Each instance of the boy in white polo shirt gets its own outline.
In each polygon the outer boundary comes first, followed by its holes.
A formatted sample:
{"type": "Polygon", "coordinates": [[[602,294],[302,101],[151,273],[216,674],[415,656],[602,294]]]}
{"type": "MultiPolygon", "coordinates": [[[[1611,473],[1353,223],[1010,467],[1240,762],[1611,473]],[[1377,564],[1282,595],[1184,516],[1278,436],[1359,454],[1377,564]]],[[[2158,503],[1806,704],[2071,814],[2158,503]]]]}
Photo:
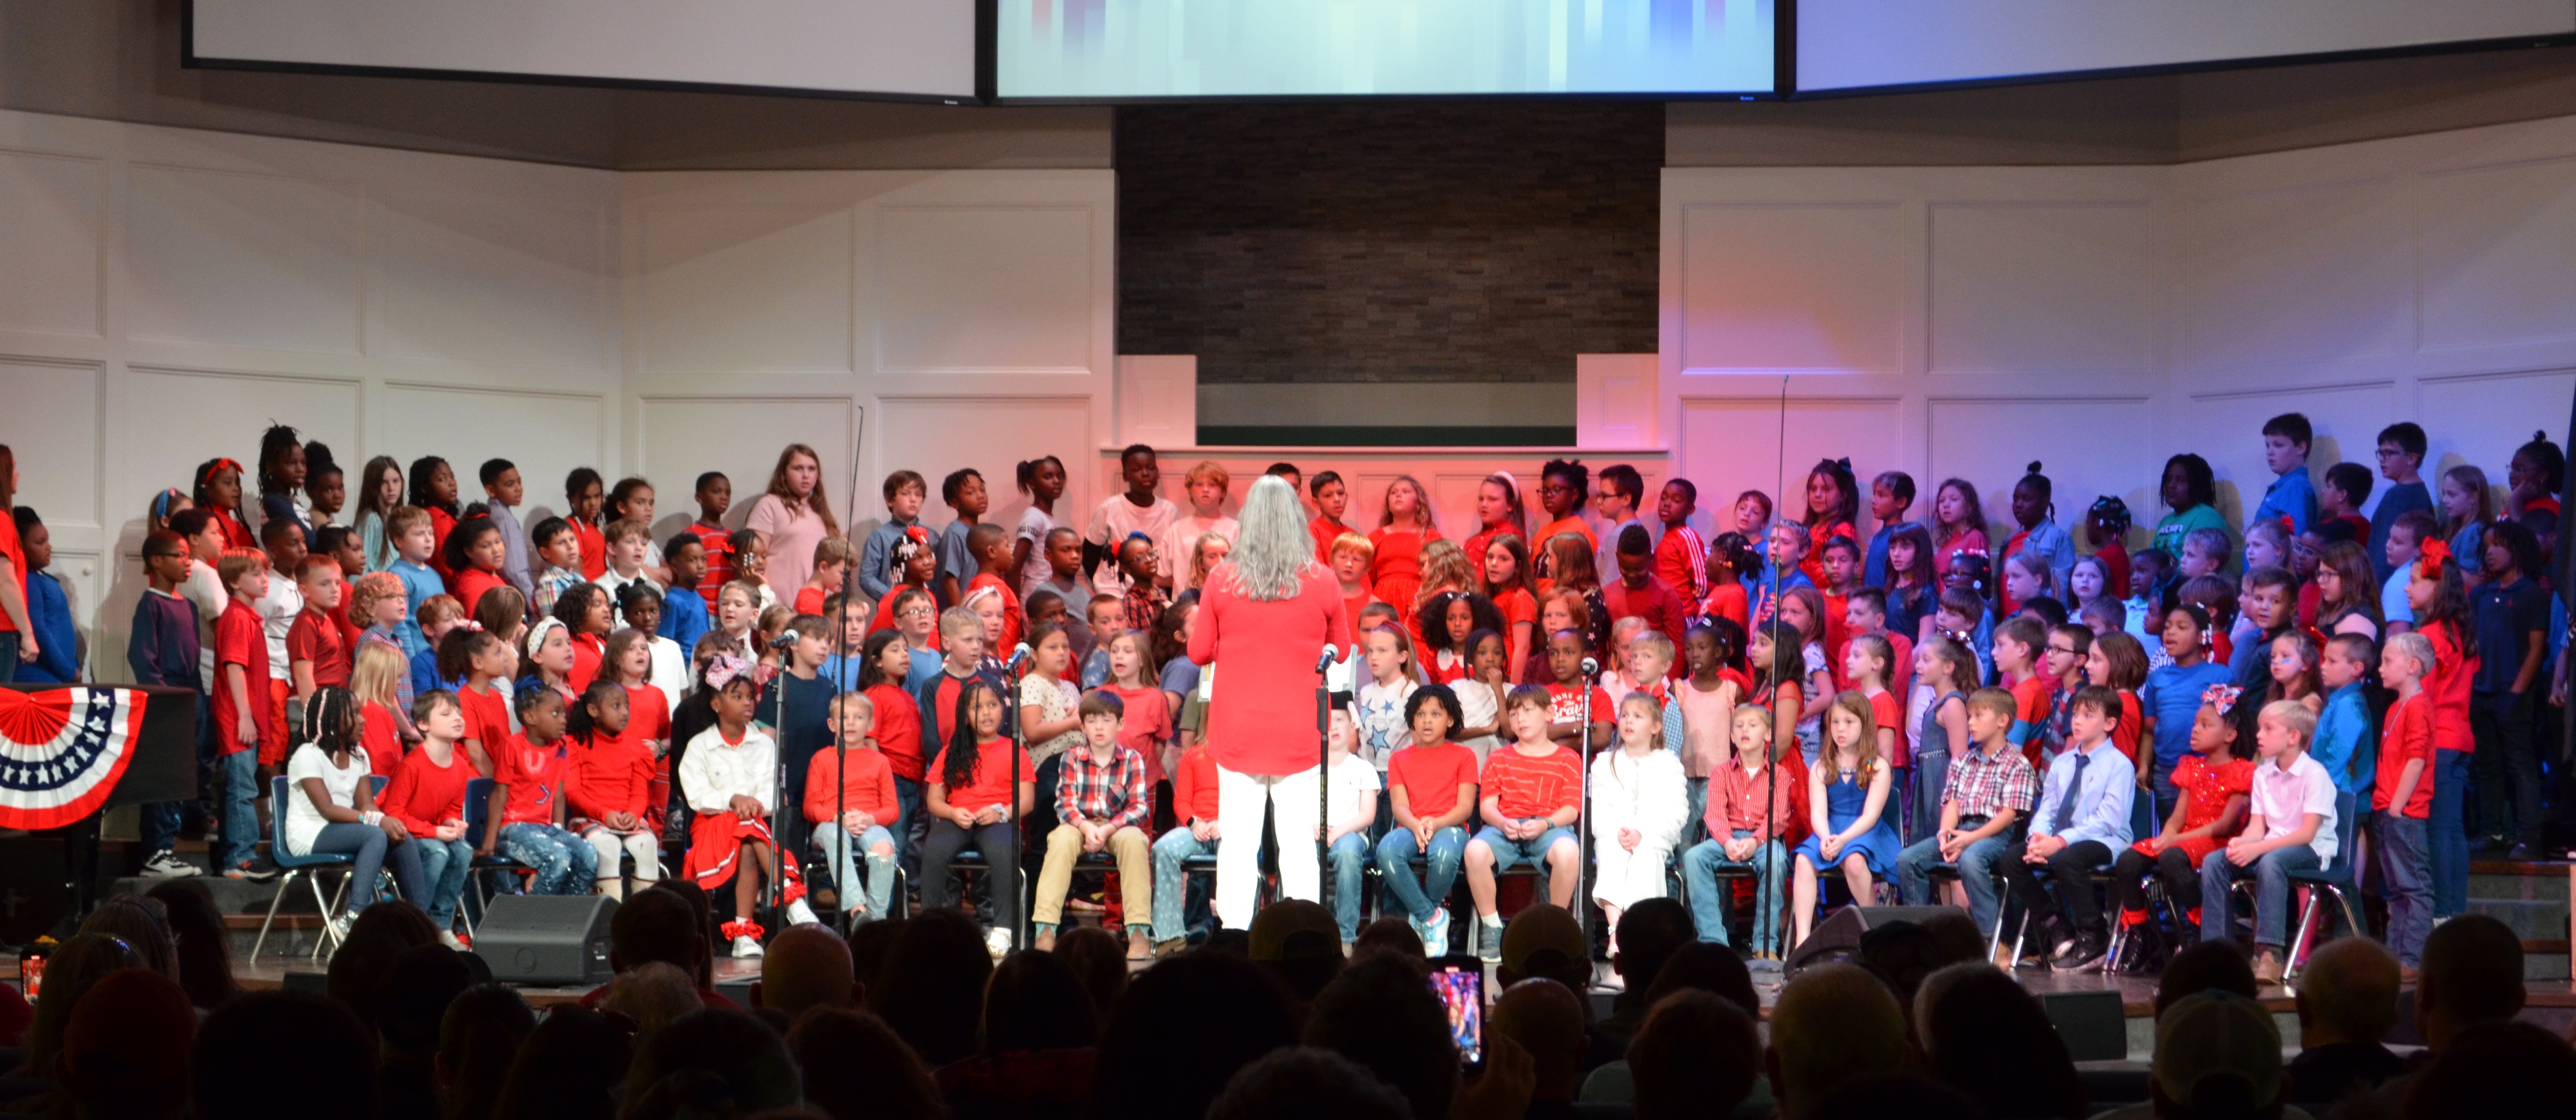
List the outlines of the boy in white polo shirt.
{"type": "Polygon", "coordinates": [[[2297,701],[2284,701],[2269,703],[2259,714],[2256,740],[2261,761],[2253,775],[2248,819],[2242,833],[2202,861],[2204,940],[2218,940],[2233,935],[2230,883],[2249,874],[2255,877],[2256,975],[2258,982],[2277,983],[2284,967],[2281,954],[2290,905],[2290,872],[2324,867],[2337,854],[2336,789],[2330,775],[2306,751],[2315,727],[2315,716],[2297,701]]]}

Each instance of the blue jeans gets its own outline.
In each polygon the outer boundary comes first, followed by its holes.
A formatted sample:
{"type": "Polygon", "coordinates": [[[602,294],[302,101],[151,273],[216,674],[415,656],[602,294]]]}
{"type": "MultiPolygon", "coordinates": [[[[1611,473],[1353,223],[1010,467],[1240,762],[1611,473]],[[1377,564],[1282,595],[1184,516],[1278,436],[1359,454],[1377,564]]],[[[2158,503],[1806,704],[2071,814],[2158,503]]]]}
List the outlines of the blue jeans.
{"type": "Polygon", "coordinates": [[[406,847],[417,847],[424,894],[413,898],[441,931],[450,931],[474,856],[473,848],[462,840],[440,841],[432,837],[417,836],[406,847]]]}
{"type": "MultiPolygon", "coordinates": [[[[1371,858],[1372,850],[1365,834],[1356,832],[1346,834],[1333,841],[1328,850],[1327,866],[1333,891],[1333,908],[1343,942],[1347,943],[1355,941],[1359,924],[1364,871],[1371,858]]],[[[1160,863],[1158,858],[1157,889],[1161,886],[1160,863]]],[[[1157,907],[1162,906],[1157,893],[1157,907]]]]}
{"type": "Polygon", "coordinates": [[[873,850],[879,844],[894,846],[893,834],[881,824],[862,830],[854,845],[837,823],[825,823],[814,826],[811,843],[825,854],[839,906],[849,912],[857,869],[853,867],[853,848],[863,854],[866,907],[865,921],[890,917],[896,865],[894,856],[878,856],[873,850]]]}
{"type": "MultiPolygon", "coordinates": [[[[1727,913],[1732,891],[1722,886],[1715,873],[1721,868],[1753,868],[1762,883],[1753,924],[1755,949],[1777,951],[1787,868],[1787,849],[1775,839],[1761,846],[1748,861],[1728,860],[1719,841],[1711,838],[1688,849],[1680,858],[1684,884],[1700,941],[1724,945],[1730,944],[1727,913]]],[[[1748,830],[1734,830],[1733,839],[1748,839],[1753,834],[1748,830]]]]}
{"type": "Polygon", "coordinates": [[[2403,967],[2419,967],[2422,949],[2433,923],[2426,821],[2407,817],[2394,809],[2376,815],[2377,856],[2382,872],[2382,888],[2388,903],[2387,946],[2403,967]]]}
{"type": "Polygon", "coordinates": [[[1202,899],[1196,907],[1189,906],[1188,887],[1189,873],[1184,861],[1198,856],[1214,854],[1219,841],[1203,842],[1197,839],[1186,824],[1165,833],[1154,843],[1152,851],[1153,874],[1152,919],[1155,940],[1168,941],[1187,938],[1192,912],[1203,912],[1206,907],[1202,899]]]}
{"type": "Polygon", "coordinates": [[[330,853],[353,855],[354,861],[347,905],[352,914],[376,902],[379,873],[390,860],[397,887],[406,897],[417,897],[422,889],[422,869],[417,844],[391,845],[386,833],[379,827],[355,822],[327,823],[312,843],[310,851],[315,854],[330,853]]]}
{"type": "Polygon", "coordinates": [[[1553,826],[1531,840],[1511,840],[1497,828],[1488,825],[1475,835],[1474,840],[1485,844],[1493,852],[1493,870],[1497,876],[1521,862],[1530,862],[1538,868],[1543,878],[1548,870],[1546,860],[1547,854],[1559,840],[1575,843],[1575,836],[1571,827],[1553,826]]]}
{"type": "Polygon", "coordinates": [[[2467,794],[2471,779],[2473,755],[2469,752],[2438,749],[2433,750],[2435,775],[2428,825],[2434,916],[2437,920],[2464,912],[2470,859],[2466,830],[2467,794]]]}
{"type": "Polygon", "coordinates": [[[2234,933],[2230,886],[2234,881],[2251,876],[2255,882],[2255,945],[2276,948],[2285,945],[2291,898],[2290,871],[2315,869],[2322,865],[2314,851],[2305,845],[2275,849],[2258,858],[2250,869],[2230,863],[2224,849],[2212,852],[2201,864],[2203,894],[2201,927],[2203,941],[2231,939],[2234,933]]]}
{"type": "Polygon", "coordinates": [[[547,824],[521,822],[504,825],[499,833],[498,848],[503,855],[536,871],[528,893],[540,895],[566,895],[591,893],[598,863],[596,849],[571,832],[547,824]]]}
{"type": "Polygon", "coordinates": [[[220,757],[218,764],[222,782],[221,840],[216,850],[214,861],[217,873],[250,864],[260,833],[254,801],[260,789],[257,780],[257,753],[255,749],[247,749],[220,757]]]}
{"type": "Polygon", "coordinates": [[[1706,794],[1709,778],[1686,778],[1686,793],[1687,815],[1680,845],[1685,848],[1706,837],[1705,816],[1706,794]]]}
{"type": "MultiPolygon", "coordinates": [[[[1429,921],[1441,908],[1455,882],[1462,863],[1467,834],[1460,826],[1450,826],[1433,832],[1427,851],[1418,845],[1413,831],[1400,827],[1392,828],[1376,847],[1376,857],[1383,881],[1383,889],[1405,915],[1418,923],[1429,921]],[[1422,876],[1417,880],[1410,861],[1418,854],[1426,859],[1422,876]]],[[[1434,956],[1446,949],[1435,948],[1434,956]]]]}
{"type": "Polygon", "coordinates": [[[2179,799],[2179,792],[2172,782],[2172,775],[2178,767],[2178,761],[2169,763],[2159,758],[2151,764],[2151,789],[2154,801],[2155,817],[2158,822],[2168,819],[2179,799]]]}
{"type": "Polygon", "coordinates": [[[5,632],[0,632],[0,684],[12,683],[19,664],[18,653],[22,646],[22,634],[15,629],[5,632]]]}
{"type": "MultiPolygon", "coordinates": [[[[1969,916],[1981,934],[1994,928],[2000,898],[1992,868],[2013,842],[2009,831],[1974,842],[1961,851],[1957,863],[1963,889],[1969,901],[1969,916]]],[[[1907,906],[1932,904],[1929,870],[1942,863],[1937,836],[1925,838],[1906,848],[1898,857],[1898,875],[1902,900],[1907,906]]]]}

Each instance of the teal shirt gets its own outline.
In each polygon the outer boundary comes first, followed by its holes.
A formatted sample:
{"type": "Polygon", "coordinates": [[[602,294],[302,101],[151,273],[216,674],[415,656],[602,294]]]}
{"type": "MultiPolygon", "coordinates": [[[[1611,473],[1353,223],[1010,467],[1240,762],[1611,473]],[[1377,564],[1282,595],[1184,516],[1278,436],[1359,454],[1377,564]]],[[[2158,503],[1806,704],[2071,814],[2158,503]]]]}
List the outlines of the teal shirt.
{"type": "Polygon", "coordinates": [[[2340,687],[2328,696],[2315,728],[2309,752],[2332,778],[2339,792],[2349,794],[2370,790],[2374,784],[2376,744],[2369,741],[2369,709],[2359,682],[2340,687]]]}
{"type": "Polygon", "coordinates": [[[2152,539],[2152,547],[2162,549],[2179,560],[2181,556],[2184,537],[2193,530],[2209,528],[2226,532],[2228,527],[2223,516],[2213,505],[2198,505],[2189,510],[2169,514],[2159,521],[2152,539]]]}

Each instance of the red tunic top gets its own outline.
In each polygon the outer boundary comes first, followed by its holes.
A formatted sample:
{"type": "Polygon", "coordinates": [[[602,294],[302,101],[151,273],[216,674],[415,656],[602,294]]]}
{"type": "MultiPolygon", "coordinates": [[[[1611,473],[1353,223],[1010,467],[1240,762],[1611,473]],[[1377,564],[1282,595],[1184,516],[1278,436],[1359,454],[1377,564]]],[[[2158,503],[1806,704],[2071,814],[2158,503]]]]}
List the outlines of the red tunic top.
{"type": "MultiPolygon", "coordinates": [[[[2233,796],[2249,795],[2255,764],[2252,760],[2238,759],[2211,766],[2197,753],[2186,753],[2172,774],[2172,785],[2187,794],[2182,827],[2185,831],[2206,827],[2220,818],[2233,796]]],[[[2233,837],[2210,836],[2183,840],[2180,845],[2194,866],[2233,837]]],[[[2132,848],[2145,856],[2156,854],[2152,838],[2139,840],[2132,848]]]]}
{"type": "Polygon", "coordinates": [[[1300,573],[1298,594],[1277,601],[1254,601],[1240,591],[1232,562],[1221,564],[1207,581],[1187,653],[1199,665],[1224,664],[1212,683],[1205,739],[1218,766],[1241,774],[1290,775],[1321,764],[1314,723],[1318,657],[1326,644],[1347,651],[1352,640],[1337,581],[1320,565],[1300,573]]]}
{"type": "Polygon", "coordinates": [[[1409,613],[1421,583],[1420,554],[1425,544],[1439,538],[1436,530],[1387,527],[1368,534],[1376,549],[1370,571],[1370,581],[1377,597],[1409,613]]]}
{"type": "Polygon", "coordinates": [[[2434,647],[2437,665],[2424,683],[2423,694],[2432,698],[2432,740],[2434,749],[2473,752],[2475,745],[2471,732],[2469,706],[2473,680],[2480,665],[2479,658],[2464,657],[2461,643],[2453,626],[2446,622],[2419,628],[2434,647]]]}

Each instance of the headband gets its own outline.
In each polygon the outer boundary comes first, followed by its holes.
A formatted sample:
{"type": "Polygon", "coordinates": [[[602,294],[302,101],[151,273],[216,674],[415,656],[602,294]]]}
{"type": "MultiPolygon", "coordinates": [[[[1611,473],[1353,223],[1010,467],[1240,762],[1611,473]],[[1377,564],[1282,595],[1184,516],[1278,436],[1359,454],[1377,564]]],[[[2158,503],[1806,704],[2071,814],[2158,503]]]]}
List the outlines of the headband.
{"type": "Polygon", "coordinates": [[[166,488],[154,497],[152,515],[155,519],[164,520],[171,516],[170,506],[173,502],[181,500],[191,500],[189,496],[174,488],[166,488]]]}
{"type": "Polygon", "coordinates": [[[532,625],[525,639],[526,655],[532,659],[536,656],[550,630],[567,629],[562,621],[551,616],[541,618],[532,625]]]}
{"type": "Polygon", "coordinates": [[[1517,500],[1519,493],[1519,487],[1515,476],[1506,470],[1496,470],[1487,477],[1492,480],[1499,480],[1506,486],[1507,492],[1513,499],[1517,500]]]}
{"type": "Polygon", "coordinates": [[[220,457],[208,463],[197,478],[197,485],[202,486],[209,484],[215,475],[228,468],[238,473],[243,469],[238,462],[228,457],[220,457]]]}
{"type": "Polygon", "coordinates": [[[711,690],[720,692],[733,681],[741,678],[750,672],[751,665],[742,658],[733,654],[725,653],[716,655],[703,673],[702,680],[711,690]]]}

